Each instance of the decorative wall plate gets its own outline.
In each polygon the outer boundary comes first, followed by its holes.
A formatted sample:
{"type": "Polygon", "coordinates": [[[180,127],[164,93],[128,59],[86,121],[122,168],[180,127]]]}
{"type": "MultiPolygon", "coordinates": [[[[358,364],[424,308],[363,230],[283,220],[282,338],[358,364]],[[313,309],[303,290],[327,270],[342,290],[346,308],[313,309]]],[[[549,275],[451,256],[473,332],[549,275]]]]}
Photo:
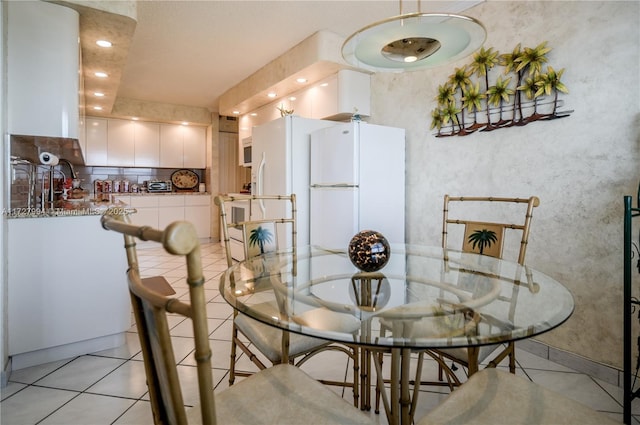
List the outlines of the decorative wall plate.
{"type": "Polygon", "coordinates": [[[171,181],[173,185],[176,189],[182,190],[187,189],[194,189],[199,183],[199,177],[196,173],[191,170],[185,169],[181,169],[172,173],[171,177],[171,181]]]}

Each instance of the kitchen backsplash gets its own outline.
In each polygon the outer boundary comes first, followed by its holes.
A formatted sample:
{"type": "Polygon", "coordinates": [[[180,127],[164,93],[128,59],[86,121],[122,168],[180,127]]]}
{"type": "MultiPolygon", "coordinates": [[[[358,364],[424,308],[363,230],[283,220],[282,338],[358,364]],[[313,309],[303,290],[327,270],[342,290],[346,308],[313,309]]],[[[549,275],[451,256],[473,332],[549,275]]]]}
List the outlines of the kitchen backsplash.
{"type": "MultiPolygon", "coordinates": [[[[75,171],[81,181],[81,187],[93,194],[95,180],[128,180],[130,183],[129,188],[133,184],[137,184],[141,185],[148,180],[171,180],[171,174],[177,169],[138,168],[96,167],[75,165],[75,171]]],[[[29,193],[29,166],[20,164],[12,166],[11,203],[11,208],[26,208],[28,205],[29,193]]],[[[39,166],[36,176],[37,180],[36,188],[36,192],[39,196],[41,190],[43,173],[46,173],[48,167],[43,166],[39,166]]],[[[198,175],[201,182],[204,182],[204,170],[194,169],[193,171],[198,175]]],[[[67,174],[68,170],[64,168],[63,173],[67,174]]],[[[62,176],[56,173],[56,178],[62,176]]],[[[31,205],[31,207],[36,207],[39,205],[31,205]]],[[[55,167],[58,170],[62,167],[55,167]]]]}

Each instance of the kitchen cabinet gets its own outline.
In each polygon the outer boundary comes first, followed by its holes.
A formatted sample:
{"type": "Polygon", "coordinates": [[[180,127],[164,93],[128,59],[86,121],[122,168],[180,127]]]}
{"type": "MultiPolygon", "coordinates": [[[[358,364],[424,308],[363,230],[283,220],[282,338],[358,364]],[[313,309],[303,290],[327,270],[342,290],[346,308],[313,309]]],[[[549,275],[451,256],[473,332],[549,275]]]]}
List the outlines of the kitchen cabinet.
{"type": "Polygon", "coordinates": [[[160,145],[160,127],[158,123],[138,122],[134,122],[134,165],[137,167],[159,167],[160,145]]]}
{"type": "Polygon", "coordinates": [[[370,75],[350,70],[341,70],[335,75],[317,85],[312,93],[312,105],[311,118],[321,119],[342,118],[350,116],[357,110],[358,114],[365,116],[370,116],[370,75]]]}
{"type": "Polygon", "coordinates": [[[14,134],[40,136],[48,137],[79,138],[79,70],[80,66],[79,53],[79,13],[71,8],[40,1],[2,1],[6,13],[7,49],[6,53],[7,75],[6,93],[7,97],[7,133],[14,134]]]}
{"type": "Polygon", "coordinates": [[[197,234],[199,238],[209,238],[211,235],[211,197],[207,195],[199,195],[195,196],[185,196],[185,201],[184,220],[191,222],[196,229],[197,234]]]}
{"type": "Polygon", "coordinates": [[[126,120],[109,119],[107,129],[107,160],[109,166],[121,167],[134,166],[135,147],[134,144],[134,122],[126,120]]]}
{"type": "Polygon", "coordinates": [[[168,194],[164,195],[130,195],[129,202],[123,197],[117,196],[116,198],[121,200],[133,208],[135,208],[137,212],[131,216],[132,222],[139,225],[148,225],[154,228],[163,229],[172,222],[177,221],[185,220],[194,224],[199,238],[210,238],[211,228],[211,197],[207,194],[200,195],[198,194],[189,195],[168,194]]]}
{"type": "Polygon", "coordinates": [[[184,145],[183,150],[183,167],[185,168],[206,169],[206,128],[194,126],[182,126],[184,137],[183,141],[184,145]]]}
{"type": "Polygon", "coordinates": [[[85,164],[95,166],[108,166],[107,149],[107,119],[99,118],[87,117],[85,121],[86,137],[86,144],[84,154],[85,164]]]}
{"type": "Polygon", "coordinates": [[[183,126],[167,124],[160,124],[160,167],[173,168],[183,168],[183,137],[181,127],[183,126]]]}
{"type": "Polygon", "coordinates": [[[17,369],[117,347],[125,342],[125,332],[131,327],[130,304],[126,279],[127,262],[121,235],[106,231],[100,226],[100,215],[82,216],[30,218],[15,218],[7,220],[7,236],[10,247],[7,264],[9,301],[8,308],[8,352],[12,357],[13,368],[17,369]]]}
{"type": "Polygon", "coordinates": [[[160,125],[157,123],[128,121],[127,120],[86,117],[86,142],[84,155],[85,159],[85,165],[92,166],[137,167],[159,167],[160,145],[160,125]]]}
{"type": "Polygon", "coordinates": [[[189,168],[202,169],[206,168],[206,129],[202,127],[165,124],[161,124],[160,129],[160,167],[171,168],[189,168]]]}
{"type": "Polygon", "coordinates": [[[185,212],[184,201],[185,195],[172,195],[170,196],[158,196],[158,205],[159,209],[158,224],[158,228],[163,229],[174,221],[183,221],[185,212]]]}

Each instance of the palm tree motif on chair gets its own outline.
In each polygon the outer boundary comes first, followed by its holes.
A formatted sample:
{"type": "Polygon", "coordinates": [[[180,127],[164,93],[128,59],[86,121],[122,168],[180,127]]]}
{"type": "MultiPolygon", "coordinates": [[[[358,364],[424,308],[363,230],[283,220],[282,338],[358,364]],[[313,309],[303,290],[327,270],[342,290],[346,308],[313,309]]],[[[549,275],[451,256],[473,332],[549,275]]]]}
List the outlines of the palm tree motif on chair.
{"type": "Polygon", "coordinates": [[[250,231],[249,242],[251,247],[252,246],[258,245],[260,250],[260,254],[265,254],[264,248],[265,244],[273,241],[273,233],[268,229],[262,227],[261,225],[256,228],[250,231]]]}
{"type": "Polygon", "coordinates": [[[485,248],[490,248],[493,243],[497,242],[497,237],[496,232],[486,229],[478,229],[471,234],[468,238],[468,242],[472,244],[472,249],[476,250],[476,246],[477,246],[481,255],[482,255],[485,248]]]}

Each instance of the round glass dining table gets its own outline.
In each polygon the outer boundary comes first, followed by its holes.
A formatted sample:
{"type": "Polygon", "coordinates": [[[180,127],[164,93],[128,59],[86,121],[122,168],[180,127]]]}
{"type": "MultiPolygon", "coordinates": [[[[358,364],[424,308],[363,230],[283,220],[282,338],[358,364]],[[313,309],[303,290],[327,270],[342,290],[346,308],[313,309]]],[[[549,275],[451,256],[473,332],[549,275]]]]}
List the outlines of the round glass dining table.
{"type": "Polygon", "coordinates": [[[409,362],[411,350],[470,347],[509,342],[531,337],[554,329],[569,318],[574,308],[573,296],[562,284],[541,272],[524,265],[483,255],[464,253],[430,246],[392,245],[388,263],[381,269],[374,272],[362,272],[353,265],[345,251],[309,247],[258,256],[236,263],[221,275],[220,290],[225,300],[239,312],[262,322],[287,331],[362,347],[366,350],[387,350],[392,352],[391,382],[398,382],[399,386],[391,385],[391,403],[384,399],[389,423],[410,423],[409,362]],[[273,303],[280,315],[267,314],[265,308],[254,308],[266,302],[273,303]]]}

